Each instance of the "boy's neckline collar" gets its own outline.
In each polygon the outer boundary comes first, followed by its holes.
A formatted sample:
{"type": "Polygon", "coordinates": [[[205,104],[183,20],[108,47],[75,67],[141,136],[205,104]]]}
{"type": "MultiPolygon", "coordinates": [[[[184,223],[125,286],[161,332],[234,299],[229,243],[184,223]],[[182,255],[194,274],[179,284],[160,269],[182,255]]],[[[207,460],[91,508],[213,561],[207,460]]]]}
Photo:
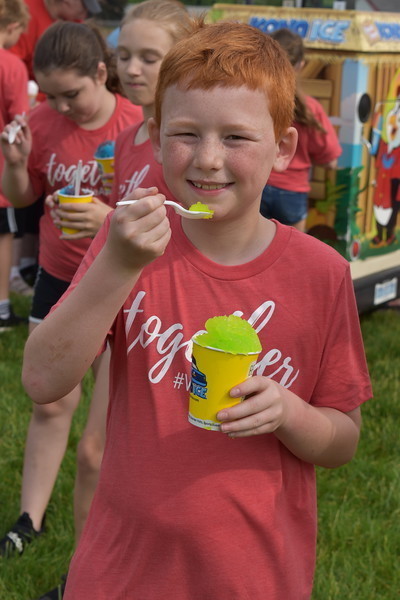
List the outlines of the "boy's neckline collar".
{"type": "Polygon", "coordinates": [[[245,279],[258,274],[272,266],[279,258],[287,245],[292,233],[292,228],[285,226],[274,220],[272,220],[276,226],[275,235],[268,247],[258,256],[254,259],[242,264],[229,266],[218,264],[207,257],[198,250],[187,237],[182,228],[181,218],[174,213],[168,215],[170,219],[173,233],[171,242],[176,245],[180,254],[197,269],[214,278],[225,280],[236,280],[245,279]]]}

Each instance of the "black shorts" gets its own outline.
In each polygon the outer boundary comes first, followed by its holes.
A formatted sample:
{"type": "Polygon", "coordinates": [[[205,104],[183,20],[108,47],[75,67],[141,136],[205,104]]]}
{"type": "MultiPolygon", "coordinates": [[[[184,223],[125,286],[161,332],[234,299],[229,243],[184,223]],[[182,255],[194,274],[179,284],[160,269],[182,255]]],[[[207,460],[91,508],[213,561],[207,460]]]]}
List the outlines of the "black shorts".
{"type": "Polygon", "coordinates": [[[23,229],[21,233],[22,234],[26,233],[31,234],[39,234],[39,223],[40,219],[43,214],[44,210],[44,196],[38,200],[32,204],[26,207],[17,209],[16,208],[17,212],[21,214],[21,220],[23,223],[23,229]]]}
{"type": "Polygon", "coordinates": [[[70,282],[59,279],[49,274],[41,267],[39,267],[34,287],[34,293],[29,321],[33,323],[39,323],[45,318],[50,311],[53,305],[55,305],[67,289],[69,286],[70,282]]]}
{"type": "Polygon", "coordinates": [[[11,207],[0,207],[0,234],[6,234],[11,233],[17,235],[21,228],[19,227],[18,218],[18,211],[11,207]]]}
{"type": "Polygon", "coordinates": [[[0,208],[0,234],[13,233],[16,238],[20,238],[26,233],[35,234],[39,234],[39,224],[40,218],[43,213],[43,201],[40,200],[29,206],[21,208],[14,208],[10,207],[6,208],[0,208]]]}

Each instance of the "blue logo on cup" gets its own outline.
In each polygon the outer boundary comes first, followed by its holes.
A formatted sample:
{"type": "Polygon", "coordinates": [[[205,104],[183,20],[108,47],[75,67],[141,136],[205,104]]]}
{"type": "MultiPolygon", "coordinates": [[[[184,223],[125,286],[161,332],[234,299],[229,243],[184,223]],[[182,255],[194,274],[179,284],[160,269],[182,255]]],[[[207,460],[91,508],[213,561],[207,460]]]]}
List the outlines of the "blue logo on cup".
{"type": "Polygon", "coordinates": [[[192,357],[191,383],[190,393],[198,397],[203,399],[207,399],[207,382],[206,375],[197,368],[197,364],[195,359],[196,358],[192,357]]]}

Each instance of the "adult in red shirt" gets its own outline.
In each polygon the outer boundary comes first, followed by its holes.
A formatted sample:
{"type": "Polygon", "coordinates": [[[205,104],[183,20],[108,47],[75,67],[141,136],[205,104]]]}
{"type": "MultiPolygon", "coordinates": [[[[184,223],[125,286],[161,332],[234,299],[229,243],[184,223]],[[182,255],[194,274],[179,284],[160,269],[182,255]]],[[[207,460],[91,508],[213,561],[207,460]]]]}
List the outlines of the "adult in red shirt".
{"type": "Polygon", "coordinates": [[[20,37],[19,42],[10,50],[24,61],[27,67],[29,78],[35,79],[33,71],[33,56],[36,44],[43,33],[51,24],[60,19],[70,21],[81,21],[85,19],[90,15],[99,13],[101,10],[100,4],[95,0],[25,0],[26,5],[28,6],[31,18],[27,29],[20,37]]]}

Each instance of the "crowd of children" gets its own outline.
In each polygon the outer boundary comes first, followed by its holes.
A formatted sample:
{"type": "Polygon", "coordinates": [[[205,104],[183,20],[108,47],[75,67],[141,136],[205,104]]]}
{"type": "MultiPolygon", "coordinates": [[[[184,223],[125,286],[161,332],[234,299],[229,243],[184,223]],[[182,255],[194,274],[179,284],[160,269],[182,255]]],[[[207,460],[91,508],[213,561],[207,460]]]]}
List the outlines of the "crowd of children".
{"type": "MultiPolygon", "coordinates": [[[[19,518],[0,541],[3,558],[21,554],[44,529],[45,513],[64,453],[83,377],[91,366],[96,377],[87,424],[77,451],[74,514],[77,547],[66,578],[43,598],[152,600],[157,597],[187,600],[214,598],[309,600],[315,561],[316,519],[314,465],[337,467],[351,459],[357,447],[361,420],[359,407],[371,394],[348,262],[327,246],[259,213],[264,184],[273,170],[282,177],[295,153],[299,129],[293,127],[296,92],[295,73],[284,51],[271,37],[250,26],[232,23],[204,24],[175,0],[146,0],[128,9],[121,24],[115,57],[95,27],[61,20],[49,25],[34,46],[33,73],[46,99],[27,114],[25,105],[17,105],[3,115],[1,147],[4,158],[2,189],[9,205],[19,209],[45,200],[40,225],[39,269],[34,290],[23,368],[23,383],[34,404],[25,449],[19,518]],[[254,376],[231,391],[233,397],[245,396],[247,400],[219,414],[221,432],[206,432],[187,423],[187,387],[175,385],[177,373],[190,375],[190,340],[211,315],[240,313],[257,328],[263,348],[254,376]],[[208,204],[215,214],[211,220],[184,220],[164,208],[165,199],[175,199],[186,207],[199,201],[208,204]],[[79,170],[82,185],[94,191],[93,203],[57,205],[57,190],[75,183],[79,170]],[[99,144],[115,140],[114,177],[110,191],[94,157],[99,144]],[[77,234],[65,235],[60,230],[72,222],[77,234]],[[116,206],[121,198],[141,200],[129,206],[116,206]]],[[[28,23],[22,0],[0,0],[3,47],[8,47],[28,23]],[[3,21],[3,5],[21,9],[11,17],[11,28],[3,21]]],[[[96,2],[82,2],[89,11],[96,2]]],[[[26,70],[19,61],[26,86],[26,70]]]]}

